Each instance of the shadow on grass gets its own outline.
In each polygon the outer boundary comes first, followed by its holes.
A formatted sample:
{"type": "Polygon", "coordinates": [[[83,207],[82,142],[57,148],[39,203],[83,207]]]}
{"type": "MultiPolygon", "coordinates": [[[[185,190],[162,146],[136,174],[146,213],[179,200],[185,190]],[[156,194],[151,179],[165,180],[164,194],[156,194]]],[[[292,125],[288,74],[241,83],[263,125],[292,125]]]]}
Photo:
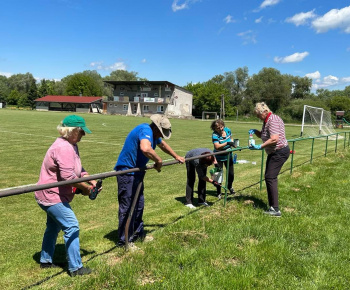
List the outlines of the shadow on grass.
{"type": "MultiPolygon", "coordinates": [[[[29,289],[33,287],[38,286],[47,281],[64,273],[68,273],[68,271],[67,262],[65,258],[66,256],[65,245],[63,244],[57,244],[55,248],[55,250],[53,260],[53,264],[57,265],[58,266],[62,269],[61,271],[52,275],[48,276],[41,280],[23,288],[21,289],[29,289]]],[[[82,257],[86,256],[87,255],[95,253],[95,251],[88,251],[84,249],[80,248],[81,256],[82,257]]],[[[41,252],[37,252],[33,255],[33,259],[39,264],[40,264],[40,258],[41,252]]],[[[41,270],[45,272],[45,269],[41,270]]],[[[88,261],[92,259],[90,257],[90,259],[88,261]]]]}
{"type": "MultiPolygon", "coordinates": [[[[62,265],[62,270],[59,272],[49,276],[31,285],[27,286],[21,289],[29,289],[38,286],[47,281],[64,273],[67,273],[67,264],[65,258],[65,246],[62,244],[58,244],[56,247],[54,257],[54,263],[61,267],[62,265]]],[[[227,195],[227,202],[234,201],[241,202],[252,201],[255,208],[259,208],[266,209],[267,205],[263,200],[254,196],[248,195],[227,195]]],[[[96,258],[96,257],[104,255],[112,251],[117,248],[121,248],[117,245],[118,241],[118,230],[113,230],[103,237],[115,243],[116,245],[105,251],[94,255],[89,258],[86,262],[88,262],[96,258]]],[[[204,207],[196,207],[196,209],[192,209],[186,214],[178,216],[176,219],[168,223],[152,224],[145,224],[145,227],[163,228],[170,225],[175,223],[180,220],[194,213],[203,208],[204,207]]],[[[184,204],[186,203],[186,196],[181,196],[174,199],[181,203],[184,204]]],[[[88,251],[81,248],[82,257],[89,254],[94,254],[96,251],[88,251]]],[[[40,252],[38,252],[33,255],[33,258],[39,265],[40,261],[40,252]]],[[[207,195],[217,196],[216,190],[208,190],[207,195]]],[[[249,186],[243,189],[238,191],[237,193],[244,191],[244,190],[254,186],[260,183],[256,183],[249,186]]],[[[207,204],[212,205],[218,202],[222,202],[222,200],[218,200],[207,204]]],[[[145,230],[146,235],[156,230],[154,229],[152,230],[145,230]]],[[[194,198],[194,204],[197,205],[198,203],[198,198],[194,198]]]]}

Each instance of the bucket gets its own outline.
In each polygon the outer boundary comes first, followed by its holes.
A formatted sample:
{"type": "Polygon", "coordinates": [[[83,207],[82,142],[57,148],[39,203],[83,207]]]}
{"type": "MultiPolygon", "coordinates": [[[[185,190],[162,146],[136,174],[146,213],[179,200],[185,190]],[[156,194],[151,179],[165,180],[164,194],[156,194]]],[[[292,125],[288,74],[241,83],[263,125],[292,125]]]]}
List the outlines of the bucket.
{"type": "Polygon", "coordinates": [[[223,177],[223,171],[217,168],[214,168],[210,170],[211,178],[212,179],[217,182],[220,183],[222,183],[223,177]]]}

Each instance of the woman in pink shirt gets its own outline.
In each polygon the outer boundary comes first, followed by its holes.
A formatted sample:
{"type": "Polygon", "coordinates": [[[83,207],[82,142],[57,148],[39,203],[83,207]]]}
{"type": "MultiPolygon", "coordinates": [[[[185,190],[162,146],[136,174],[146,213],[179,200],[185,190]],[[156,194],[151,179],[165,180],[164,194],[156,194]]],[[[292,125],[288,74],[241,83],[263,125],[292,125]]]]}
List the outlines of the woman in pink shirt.
{"type": "MultiPolygon", "coordinates": [[[[76,217],[69,204],[74,197],[73,187],[80,189],[82,195],[89,195],[91,191],[96,185],[96,181],[92,180],[87,183],[74,183],[67,185],[41,190],[35,192],[35,198],[40,207],[45,211],[47,215],[46,230],[43,238],[40,262],[41,268],[52,268],[57,266],[52,263],[52,259],[58,234],[61,229],[64,233],[64,239],[67,253],[68,267],[71,276],[90,274],[91,272],[90,268],[83,267],[80,254],[79,233],[79,225],[76,217]]],[[[38,185],[68,180],[72,180],[89,175],[82,166],[77,144],[85,134],[91,132],[86,126],[85,121],[82,117],[75,115],[70,115],[65,118],[57,128],[60,135],[48,150],[42,164],[38,185]]]]}

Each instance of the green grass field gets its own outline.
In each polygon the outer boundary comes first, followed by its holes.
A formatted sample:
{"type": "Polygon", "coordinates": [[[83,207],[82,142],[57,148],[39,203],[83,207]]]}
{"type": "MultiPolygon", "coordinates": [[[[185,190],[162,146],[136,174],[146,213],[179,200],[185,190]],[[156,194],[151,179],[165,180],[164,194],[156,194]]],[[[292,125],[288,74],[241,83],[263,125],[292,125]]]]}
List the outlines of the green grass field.
{"type": "MultiPolygon", "coordinates": [[[[150,243],[136,243],[142,251],[131,253],[115,246],[117,234],[117,200],[116,181],[115,177],[104,180],[103,190],[95,201],[78,195],[71,203],[81,226],[80,238],[83,263],[94,270],[93,275],[71,278],[64,269],[41,270],[38,263],[40,254],[42,236],[45,228],[45,213],[37,206],[32,193],[1,198],[0,203],[2,231],[0,238],[1,254],[0,259],[1,289],[41,288],[104,289],[201,289],[344,289],[348,287],[349,274],[345,270],[349,263],[349,231],[347,221],[350,216],[350,198],[347,191],[350,154],[340,140],[335,154],[335,141],[329,141],[325,158],[325,140],[316,139],[314,146],[314,160],[310,165],[311,140],[296,142],[293,173],[289,174],[291,158],[284,166],[283,173],[279,178],[280,200],[283,216],[280,220],[263,216],[267,199],[265,189],[259,190],[261,152],[247,150],[237,151],[238,157],[258,164],[236,164],[234,186],[238,194],[229,198],[225,207],[215,196],[215,188],[208,184],[207,201],[213,206],[192,211],[183,205],[185,192],[186,174],[185,165],[175,165],[163,167],[161,174],[149,169],[145,179],[145,209],[144,218],[146,231],[156,239],[150,243]]],[[[68,114],[59,112],[18,111],[2,109],[0,113],[0,189],[36,183],[44,155],[57,136],[56,126],[68,114]]],[[[150,123],[148,118],[84,114],[88,126],[94,133],[84,137],[79,146],[82,162],[90,174],[112,171],[126,136],[131,129],[142,122],[150,123]]],[[[179,154],[184,156],[188,150],[198,147],[212,148],[210,121],[171,119],[173,134],[168,143],[179,154]]],[[[242,146],[246,146],[248,139],[247,131],[251,128],[261,128],[261,123],[246,123],[226,122],[242,146]]],[[[61,233],[56,246],[55,262],[66,263],[63,239],[61,233]]],[[[300,132],[300,126],[286,125],[287,139],[297,138],[300,132]]],[[[157,149],[158,153],[167,161],[171,158],[157,149]]]]}

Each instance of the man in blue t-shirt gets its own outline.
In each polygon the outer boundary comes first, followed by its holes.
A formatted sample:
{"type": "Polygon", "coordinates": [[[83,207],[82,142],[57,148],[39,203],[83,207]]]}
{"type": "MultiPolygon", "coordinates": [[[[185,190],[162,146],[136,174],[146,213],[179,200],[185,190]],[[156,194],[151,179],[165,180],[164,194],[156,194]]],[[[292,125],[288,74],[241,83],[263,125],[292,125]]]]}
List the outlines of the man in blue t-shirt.
{"type": "MultiPolygon", "coordinates": [[[[169,139],[171,135],[171,123],[164,115],[156,114],[150,117],[153,123],[149,124],[145,123],[137,126],[129,133],[127,137],[114,169],[118,171],[145,167],[150,158],[154,163],[154,169],[160,172],[162,165],[162,160],[155,151],[156,145],[164,152],[168,154],[181,163],[185,162],[185,158],[176,154],[172,149],[162,138],[169,139]]],[[[119,239],[118,244],[125,245],[125,226],[137,188],[140,182],[142,182],[146,171],[139,171],[137,172],[132,172],[120,175],[117,175],[118,189],[119,212],[118,215],[119,219],[118,234],[119,239]]],[[[131,220],[128,233],[128,241],[133,242],[139,238],[143,239],[145,235],[143,221],[142,219],[144,206],[144,197],[143,193],[144,187],[142,183],[137,203],[133,214],[131,220]]]]}

